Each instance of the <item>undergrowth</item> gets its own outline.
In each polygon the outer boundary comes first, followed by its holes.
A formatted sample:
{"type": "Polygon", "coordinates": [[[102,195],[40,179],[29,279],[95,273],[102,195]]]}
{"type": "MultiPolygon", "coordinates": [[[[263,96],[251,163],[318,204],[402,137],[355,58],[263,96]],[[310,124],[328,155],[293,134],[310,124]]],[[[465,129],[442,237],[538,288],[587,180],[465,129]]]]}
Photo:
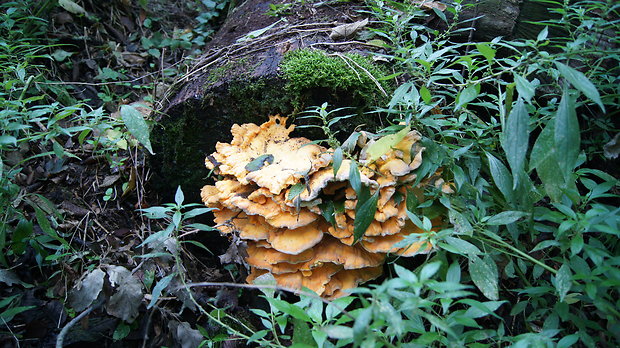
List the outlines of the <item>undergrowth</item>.
{"type": "MultiPolygon", "coordinates": [[[[391,278],[353,290],[351,295],[330,302],[305,292],[295,299],[278,291],[270,280],[255,285],[192,283],[191,269],[200,265],[188,250],[210,251],[193,235],[214,228],[190,221],[210,210],[185,201],[180,188],[173,203],[146,208],[138,195],[136,206],[145,217],[131,242],[103,252],[84,247],[83,230],[63,228],[66,217],[56,203],[33,188],[33,176],[45,184],[85,157],[102,156],[109,170],[119,170],[138,157],[130,155],[139,143],[149,151],[148,121],[139,104],[119,106],[117,118],[109,115],[106,109],[145,87],[123,79],[132,69],[118,65],[96,67],[102,84],[97,101],[76,99],[75,91],[52,81],[51,70],[75,53],[45,36],[46,21],[24,1],[0,4],[0,70],[3,84],[0,90],[0,281],[8,286],[0,303],[0,331],[18,343],[24,334],[14,320],[35,307],[24,299],[28,289],[45,289],[45,300],[61,302],[67,322],[58,334],[60,344],[73,325],[95,310],[114,318],[112,340],[121,340],[138,331],[145,343],[156,324],[170,333],[168,342],[191,346],[218,346],[227,339],[264,346],[329,347],[431,346],[474,347],[501,346],[527,347],[614,346],[620,344],[619,200],[616,168],[619,94],[619,6],[611,1],[549,2],[558,18],[538,23],[537,37],[510,40],[497,38],[489,42],[471,42],[466,39],[469,20],[457,26],[464,3],[457,1],[444,12],[426,13],[408,3],[368,0],[366,14],[375,18],[367,37],[387,48],[380,59],[393,62],[399,84],[378,112],[389,115],[393,123],[378,135],[390,135],[409,125],[422,135],[423,162],[416,171],[418,182],[440,170],[455,191],[450,194],[429,187],[423,200],[408,202],[410,220],[424,231],[434,248],[427,258],[390,259],[391,278]],[[245,312],[224,299],[239,296],[224,290],[236,287],[261,288],[266,302],[245,312]],[[447,22],[447,31],[432,30],[422,24],[429,14],[447,22]],[[450,226],[435,232],[426,223],[439,214],[446,216],[450,226]],[[216,293],[197,291],[204,287],[221,289],[216,293]],[[181,315],[190,312],[200,317],[192,321],[181,315]]],[[[286,58],[319,65],[330,74],[311,81],[316,65],[292,64],[285,72],[299,86],[357,88],[361,97],[380,86],[384,75],[360,56],[314,56],[319,52],[299,51],[286,58]]],[[[201,2],[211,13],[201,15],[195,36],[152,34],[140,40],[146,63],[156,66],[167,49],[189,49],[203,43],[209,32],[209,19],[219,17],[230,2],[201,2]]],[[[115,186],[99,202],[118,202],[137,188],[134,170],[122,187],[115,186]]],[[[327,105],[312,111],[322,121],[329,143],[347,157],[347,148],[331,134],[327,105]]],[[[149,91],[181,71],[171,66],[161,67],[162,80],[149,82],[149,91]]],[[[56,5],[46,1],[39,9],[48,11],[56,5]]]]}

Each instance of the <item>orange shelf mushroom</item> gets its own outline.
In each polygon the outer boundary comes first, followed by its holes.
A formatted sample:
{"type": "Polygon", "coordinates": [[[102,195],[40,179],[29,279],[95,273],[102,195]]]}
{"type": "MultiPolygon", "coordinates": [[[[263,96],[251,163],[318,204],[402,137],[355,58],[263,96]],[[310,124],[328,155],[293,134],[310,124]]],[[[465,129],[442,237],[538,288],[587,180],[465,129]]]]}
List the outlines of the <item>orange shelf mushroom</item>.
{"type": "Polygon", "coordinates": [[[388,253],[409,256],[430,252],[430,242],[420,241],[401,249],[393,246],[409,235],[422,232],[406,218],[406,190],[403,186],[417,179],[412,172],[421,165],[423,149],[418,143],[420,136],[412,130],[389,151],[371,163],[365,157],[366,149],[374,142],[363,139],[357,143],[361,147],[359,162],[364,166],[360,171],[360,181],[374,192],[380,190],[374,219],[358,243],[354,243],[354,226],[357,197],[349,182],[351,159],[344,159],[335,175],[332,160],[333,150],[318,145],[305,138],[289,138],[294,126],[286,126],[286,117],[270,116],[269,121],[259,126],[254,124],[233,125],[232,129],[233,139],[230,143],[217,143],[216,152],[205,159],[205,165],[222,178],[213,185],[204,186],[201,192],[202,199],[207,206],[217,208],[214,212],[216,227],[223,234],[235,233],[241,239],[247,242],[247,262],[250,266],[249,282],[266,273],[271,273],[280,286],[296,289],[306,287],[327,298],[334,298],[346,295],[346,290],[382,275],[382,266],[388,253]],[[322,215],[320,204],[327,200],[340,201],[345,209],[335,213],[333,226],[322,215]]]}

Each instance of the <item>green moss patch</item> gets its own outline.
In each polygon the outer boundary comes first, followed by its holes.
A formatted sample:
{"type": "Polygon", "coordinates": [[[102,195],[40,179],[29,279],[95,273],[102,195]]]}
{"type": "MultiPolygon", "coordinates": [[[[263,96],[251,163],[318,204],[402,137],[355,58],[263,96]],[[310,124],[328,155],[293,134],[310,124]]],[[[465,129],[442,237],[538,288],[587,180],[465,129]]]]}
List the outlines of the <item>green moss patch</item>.
{"type": "Polygon", "coordinates": [[[385,97],[377,85],[377,81],[389,95],[392,88],[382,78],[386,76],[386,71],[373,63],[371,59],[358,54],[329,55],[319,50],[303,49],[287,53],[279,67],[287,81],[286,88],[294,95],[302,95],[317,89],[321,89],[333,95],[347,94],[360,105],[370,106],[379,104],[384,101],[385,97]]]}

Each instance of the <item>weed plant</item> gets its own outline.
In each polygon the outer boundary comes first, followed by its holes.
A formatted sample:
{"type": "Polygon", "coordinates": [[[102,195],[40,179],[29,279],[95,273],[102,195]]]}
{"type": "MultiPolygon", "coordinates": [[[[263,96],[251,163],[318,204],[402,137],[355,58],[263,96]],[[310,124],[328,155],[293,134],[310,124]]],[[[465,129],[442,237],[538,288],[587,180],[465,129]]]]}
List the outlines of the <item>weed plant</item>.
{"type": "MultiPolygon", "coordinates": [[[[230,337],[261,346],[332,347],[352,346],[373,347],[472,347],[505,346],[523,347],[616,346],[620,344],[620,281],[618,181],[602,148],[618,133],[619,77],[619,6],[611,1],[544,2],[553,4],[558,18],[540,23],[538,37],[513,40],[497,38],[489,42],[464,42],[461,33],[471,30],[457,19],[464,5],[459,0],[446,10],[454,18],[450,22],[441,11],[433,14],[447,21],[447,31],[434,31],[422,25],[427,15],[409,3],[367,0],[368,13],[376,20],[371,34],[388,49],[382,58],[393,61],[400,83],[381,112],[390,116],[394,123],[379,135],[396,133],[405,124],[420,131],[426,151],[416,174],[420,181],[441,169],[455,191],[451,195],[429,187],[424,202],[408,202],[409,218],[422,229],[438,214],[446,215],[450,227],[424,233],[435,249],[427,258],[391,259],[392,276],[385,281],[353,290],[352,295],[329,302],[307,294],[295,302],[275,291],[272,278],[253,285],[263,290],[266,308],[252,308],[261,328],[213,306],[214,300],[199,303],[189,279],[182,246],[190,244],[206,250],[205,245],[185,239],[187,229],[209,231],[210,227],[185,221],[209,210],[185,203],[180,188],[173,203],[142,210],[148,220],[164,220],[164,228],[145,239],[134,258],[142,261],[144,276],[139,280],[122,266],[107,265],[104,273],[94,255],[80,283],[99,289],[92,293],[76,290],[67,304],[83,316],[104,303],[109,314],[120,319],[113,338],[124,339],[137,325],[138,309],[146,293],[150,298],[147,310],[160,313],[178,342],[211,347],[230,337]],[[167,295],[173,295],[181,302],[180,309],[191,308],[222,330],[218,332],[179,321],[177,312],[169,308],[167,295]],[[97,299],[106,278],[114,295],[97,299]],[[550,32],[564,32],[562,37],[550,36],[550,32]]],[[[23,165],[39,158],[53,158],[57,166],[76,155],[64,147],[69,138],[109,154],[135,139],[149,149],[148,126],[134,107],[125,106],[118,121],[83,104],[55,101],[63,89],[47,87],[41,62],[53,43],[43,38],[45,21],[30,12],[26,1],[0,4],[0,73],[3,81],[0,97],[0,282],[25,288],[32,287],[11,271],[26,252],[33,250],[40,272],[71,263],[82,255],[56,227],[63,218],[49,199],[23,190],[23,165]]],[[[21,304],[20,292],[0,301],[1,331],[9,336],[13,317],[33,307],[21,304]]],[[[340,145],[329,128],[340,120],[331,120],[326,106],[314,109],[331,145],[339,145],[341,159],[347,155],[346,142],[340,145]]],[[[173,43],[152,37],[143,43],[151,56],[158,56],[157,49],[173,43]]],[[[226,2],[202,2],[219,15],[226,2]]]]}
{"type": "MultiPolygon", "coordinates": [[[[350,344],[363,347],[434,346],[471,347],[504,346],[525,347],[614,346],[620,344],[619,257],[620,214],[617,173],[605,170],[610,159],[602,156],[602,148],[619,131],[613,117],[618,113],[619,52],[618,5],[611,2],[584,1],[565,3],[551,1],[558,19],[539,22],[539,34],[534,38],[507,40],[499,37],[489,42],[464,42],[459,34],[470,29],[450,22],[445,32],[431,30],[421,24],[425,14],[409,4],[387,1],[367,1],[369,13],[382,23],[372,31],[391,51],[382,57],[394,61],[405,81],[395,91],[387,107],[380,110],[397,122],[409,123],[423,135],[424,155],[421,167],[417,171],[419,181],[443,167],[443,173],[452,183],[456,192],[451,195],[428,189],[424,203],[408,205],[413,223],[420,224],[438,209],[449,218],[451,227],[428,234],[436,250],[426,260],[393,260],[394,276],[382,283],[355,290],[353,297],[342,298],[325,307],[321,301],[305,296],[295,305],[266,293],[271,311],[256,311],[266,328],[260,335],[282,335],[298,346],[340,347],[350,344]],[[562,37],[549,36],[549,27],[563,33],[562,37]]],[[[457,20],[464,4],[457,1],[447,12],[457,20]]],[[[435,14],[446,20],[444,13],[435,14]]]]}

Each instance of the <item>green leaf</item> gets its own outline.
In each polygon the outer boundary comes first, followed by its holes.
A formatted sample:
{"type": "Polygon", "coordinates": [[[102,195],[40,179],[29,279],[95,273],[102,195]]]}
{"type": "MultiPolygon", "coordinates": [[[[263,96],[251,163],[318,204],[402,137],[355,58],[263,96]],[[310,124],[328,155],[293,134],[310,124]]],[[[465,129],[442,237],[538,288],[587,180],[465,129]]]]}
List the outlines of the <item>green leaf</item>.
{"type": "Polygon", "coordinates": [[[58,241],[65,246],[69,248],[68,242],[59,236],[56,231],[52,228],[50,223],[45,213],[39,208],[35,206],[35,215],[37,222],[39,226],[43,231],[45,233],[52,238],[58,241]]]}
{"type": "Polygon", "coordinates": [[[349,181],[351,186],[354,190],[359,197],[361,193],[361,191],[362,186],[361,181],[360,174],[356,163],[352,161],[350,165],[349,176],[349,181]]]}
{"type": "Polygon", "coordinates": [[[260,169],[264,166],[266,161],[269,164],[273,163],[274,157],[273,155],[269,154],[264,154],[256,158],[247,164],[246,163],[245,170],[246,170],[250,172],[256,171],[260,169]]]}
{"type": "Polygon", "coordinates": [[[14,317],[16,315],[31,309],[36,308],[36,306],[20,306],[18,307],[14,307],[6,310],[1,313],[0,314],[0,318],[1,318],[3,322],[7,323],[11,321],[14,317]]]}
{"type": "Polygon", "coordinates": [[[148,310],[154,306],[161,295],[162,291],[167,287],[173,278],[176,274],[172,273],[163,278],[159,281],[158,282],[153,289],[151,301],[147,307],[148,310]]]}
{"type": "Polygon", "coordinates": [[[267,298],[270,304],[275,308],[280,311],[304,322],[312,322],[310,316],[301,308],[295,305],[279,299],[273,298],[267,298]]]}
{"type": "Polygon", "coordinates": [[[421,86],[420,91],[420,96],[421,96],[424,103],[429,104],[432,102],[432,97],[431,93],[427,87],[425,86],[421,86]]]}
{"type": "Polygon", "coordinates": [[[486,58],[489,63],[491,63],[495,57],[496,53],[496,50],[487,45],[483,43],[478,43],[477,42],[476,47],[481,54],[486,58]]]}
{"type": "Polygon", "coordinates": [[[574,100],[570,96],[568,91],[565,87],[555,118],[554,135],[554,145],[556,157],[559,166],[565,179],[567,179],[575,166],[579,155],[580,147],[580,133],[578,121],[576,113],[574,100]]]}
{"type": "Polygon", "coordinates": [[[468,103],[474,100],[478,95],[479,94],[475,86],[471,85],[473,86],[468,86],[468,87],[461,91],[457,97],[457,101],[456,103],[455,110],[457,110],[464,106],[468,103]]]}
{"type": "Polygon", "coordinates": [[[369,306],[359,311],[357,317],[353,326],[353,330],[354,346],[360,346],[362,342],[366,337],[366,332],[370,325],[372,319],[373,313],[373,306],[369,306]]]}
{"type": "Polygon", "coordinates": [[[370,145],[367,149],[368,162],[373,162],[389,151],[402,140],[411,129],[410,126],[407,126],[395,134],[386,135],[370,145]]]}
{"type": "Polygon", "coordinates": [[[121,340],[127,337],[131,330],[130,326],[121,321],[116,328],[113,334],[113,340],[116,341],[121,340]]]}
{"type": "Polygon", "coordinates": [[[605,108],[602,102],[598,91],[594,84],[582,73],[576,70],[571,67],[559,62],[555,62],[557,68],[561,75],[567,80],[576,88],[593,101],[605,112],[605,108]]]}
{"type": "Polygon", "coordinates": [[[564,337],[558,341],[556,348],[566,348],[573,347],[575,343],[579,340],[579,335],[575,333],[564,337]]]}
{"type": "Polygon", "coordinates": [[[353,329],[349,327],[340,325],[330,325],[323,328],[321,329],[331,338],[340,340],[343,339],[351,339],[353,336],[353,329]]]}
{"type": "Polygon", "coordinates": [[[337,174],[341,166],[343,158],[343,151],[341,147],[339,147],[334,151],[333,158],[333,168],[334,176],[337,176],[337,174]]]}
{"type": "Polygon", "coordinates": [[[184,195],[180,185],[179,185],[175,194],[175,203],[179,206],[181,206],[182,205],[184,200],[184,195]]]}
{"type": "Polygon", "coordinates": [[[572,285],[572,277],[570,269],[567,264],[563,264],[558,271],[555,277],[555,285],[561,301],[563,301],[570,290],[572,285]]]}
{"type": "Polygon", "coordinates": [[[358,201],[357,203],[354,224],[354,243],[358,241],[364,234],[373,220],[376,212],[377,207],[377,203],[379,196],[379,190],[376,190],[374,194],[370,198],[364,202],[362,202],[362,199],[358,197],[358,201]]]}
{"type": "Polygon", "coordinates": [[[287,196],[287,200],[292,200],[301,194],[306,188],[306,186],[305,185],[301,183],[297,183],[290,188],[287,196]]]}
{"type": "Polygon", "coordinates": [[[499,296],[498,275],[498,270],[496,265],[492,258],[488,255],[481,259],[479,257],[472,255],[469,260],[469,271],[471,278],[474,283],[482,293],[485,296],[491,300],[498,300],[499,296]]]}
{"type": "Polygon", "coordinates": [[[535,169],[538,176],[541,180],[544,186],[546,192],[552,200],[558,202],[561,198],[563,189],[567,186],[564,175],[560,175],[561,169],[556,158],[556,151],[554,147],[554,122],[551,120],[539,135],[535,143],[530,156],[530,170],[535,169]]]}
{"type": "Polygon", "coordinates": [[[292,341],[294,346],[306,346],[310,347],[314,346],[314,340],[312,336],[312,333],[309,326],[305,321],[295,318],[293,321],[293,336],[292,341]]]}
{"type": "Polygon", "coordinates": [[[512,176],[508,170],[502,162],[489,153],[485,153],[487,157],[489,164],[489,168],[494,182],[496,186],[504,196],[506,200],[510,202],[513,200],[513,181],[512,176]]]}
{"type": "Polygon", "coordinates": [[[158,206],[154,207],[151,207],[143,209],[140,209],[147,218],[152,219],[160,219],[168,216],[168,213],[171,212],[171,209],[165,207],[158,206]]]}
{"type": "Polygon", "coordinates": [[[487,225],[506,225],[515,222],[521,218],[528,215],[528,213],[517,211],[504,211],[489,218],[486,222],[487,225]]]}
{"type": "Polygon", "coordinates": [[[521,97],[526,101],[530,101],[534,97],[536,86],[530,82],[519,74],[515,72],[514,74],[514,78],[516,85],[516,87],[520,97],[521,97]]]}
{"type": "Polygon", "coordinates": [[[446,243],[452,247],[449,251],[459,254],[466,255],[480,255],[482,252],[476,246],[471,243],[459,238],[449,236],[444,239],[446,243]]]}
{"type": "Polygon", "coordinates": [[[513,189],[516,188],[520,177],[523,175],[525,159],[528,147],[529,129],[528,131],[529,116],[522,98],[518,98],[516,104],[512,110],[506,122],[506,126],[503,132],[502,141],[502,146],[506,153],[506,156],[512,172],[513,180],[513,189]]]}
{"type": "Polygon", "coordinates": [[[5,145],[11,145],[16,146],[17,144],[17,138],[13,137],[15,136],[4,135],[0,135],[0,146],[5,145]]]}
{"type": "Polygon", "coordinates": [[[121,108],[120,113],[124,123],[129,132],[146,148],[150,153],[154,155],[151,144],[150,139],[150,134],[149,127],[142,115],[134,106],[130,105],[122,105],[121,108]]]}
{"type": "Polygon", "coordinates": [[[425,264],[420,272],[420,281],[423,281],[429,279],[436,274],[439,270],[443,262],[437,261],[425,264]]]}
{"type": "Polygon", "coordinates": [[[22,254],[25,250],[26,245],[24,240],[32,235],[33,231],[33,222],[23,219],[21,219],[15,229],[12,236],[12,249],[15,254],[22,254]]]}
{"type": "Polygon", "coordinates": [[[537,40],[538,42],[546,40],[546,39],[548,36],[548,26],[544,26],[546,27],[540,31],[537,37],[537,40]]]}

